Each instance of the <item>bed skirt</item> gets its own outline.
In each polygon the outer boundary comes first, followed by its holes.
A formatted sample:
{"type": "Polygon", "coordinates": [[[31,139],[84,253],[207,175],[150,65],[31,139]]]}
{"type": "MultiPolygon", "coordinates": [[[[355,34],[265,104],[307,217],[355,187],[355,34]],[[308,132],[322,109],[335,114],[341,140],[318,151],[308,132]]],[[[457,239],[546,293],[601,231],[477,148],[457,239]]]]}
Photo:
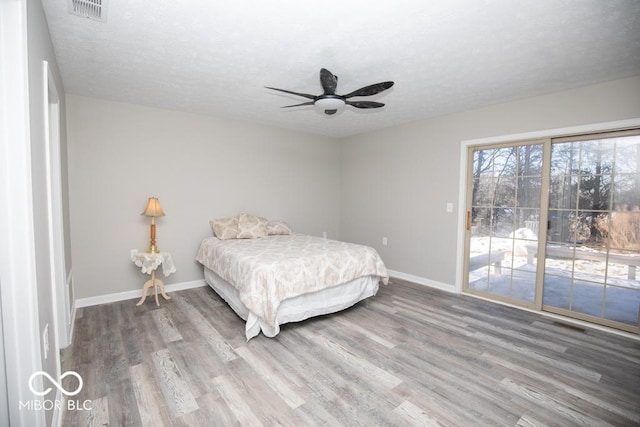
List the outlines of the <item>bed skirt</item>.
{"type": "Polygon", "coordinates": [[[277,311],[277,320],[275,328],[269,325],[253,313],[249,311],[240,299],[238,290],[231,285],[210,269],[204,267],[204,277],[207,284],[215,290],[246,323],[245,332],[247,341],[256,336],[262,331],[266,337],[275,337],[280,331],[279,325],[291,322],[297,322],[312,317],[337,312],[352,306],[362,300],[375,295],[378,291],[380,276],[366,276],[335,286],[311,293],[302,295],[282,301],[277,311]]]}

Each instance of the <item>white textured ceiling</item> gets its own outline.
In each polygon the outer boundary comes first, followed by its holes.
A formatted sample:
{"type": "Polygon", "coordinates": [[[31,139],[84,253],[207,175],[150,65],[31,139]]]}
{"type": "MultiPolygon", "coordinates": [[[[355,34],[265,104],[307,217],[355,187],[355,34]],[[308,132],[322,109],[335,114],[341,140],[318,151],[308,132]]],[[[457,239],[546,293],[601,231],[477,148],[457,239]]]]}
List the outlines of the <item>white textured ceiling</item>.
{"type": "Polygon", "coordinates": [[[275,126],[338,137],[347,136],[426,118],[640,74],[640,0],[398,0],[392,2],[365,0],[273,0],[220,1],[216,0],[108,0],[106,24],[69,14],[66,0],[43,0],[66,93],[247,120],[275,126]],[[318,75],[323,66],[339,76],[337,93],[342,94],[370,84],[388,80],[396,81],[392,89],[367,99],[385,103],[386,107],[374,110],[347,109],[334,116],[326,116],[307,106],[283,110],[279,107],[308,101],[296,96],[269,91],[265,85],[318,95],[322,93],[318,75]]]}

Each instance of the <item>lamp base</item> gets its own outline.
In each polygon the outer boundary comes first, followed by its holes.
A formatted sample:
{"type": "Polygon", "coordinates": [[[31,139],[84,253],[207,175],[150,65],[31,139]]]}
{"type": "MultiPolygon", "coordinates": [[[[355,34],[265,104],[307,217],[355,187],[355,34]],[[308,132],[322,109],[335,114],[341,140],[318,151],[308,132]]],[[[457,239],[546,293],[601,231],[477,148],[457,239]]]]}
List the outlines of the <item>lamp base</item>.
{"type": "Polygon", "coordinates": [[[152,219],[150,229],[150,244],[147,250],[147,253],[158,253],[160,252],[156,245],[156,232],[155,217],[152,217],[152,219]]]}

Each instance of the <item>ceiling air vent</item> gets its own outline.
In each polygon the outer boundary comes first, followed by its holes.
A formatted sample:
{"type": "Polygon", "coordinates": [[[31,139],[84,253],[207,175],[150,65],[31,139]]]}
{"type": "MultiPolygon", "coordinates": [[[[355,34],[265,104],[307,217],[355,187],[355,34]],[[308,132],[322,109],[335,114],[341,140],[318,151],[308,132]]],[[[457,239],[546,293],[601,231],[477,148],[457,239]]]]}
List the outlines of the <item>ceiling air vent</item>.
{"type": "Polygon", "coordinates": [[[69,12],[72,14],[102,22],[106,22],[106,0],[68,0],[69,12]]]}

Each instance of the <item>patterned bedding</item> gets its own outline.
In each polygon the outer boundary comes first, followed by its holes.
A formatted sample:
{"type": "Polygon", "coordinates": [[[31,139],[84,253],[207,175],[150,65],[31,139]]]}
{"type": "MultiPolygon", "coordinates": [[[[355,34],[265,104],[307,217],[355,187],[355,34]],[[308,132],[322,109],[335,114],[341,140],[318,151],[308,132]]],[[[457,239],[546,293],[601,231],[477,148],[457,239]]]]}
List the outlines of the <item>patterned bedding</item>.
{"type": "Polygon", "coordinates": [[[242,239],[222,240],[212,237],[203,240],[197,254],[196,260],[216,273],[239,291],[240,299],[248,309],[271,326],[276,326],[278,308],[281,302],[287,299],[342,284],[357,278],[370,275],[379,276],[384,284],[388,284],[388,273],[375,248],[300,234],[270,236],[262,239],[242,239]]]}

